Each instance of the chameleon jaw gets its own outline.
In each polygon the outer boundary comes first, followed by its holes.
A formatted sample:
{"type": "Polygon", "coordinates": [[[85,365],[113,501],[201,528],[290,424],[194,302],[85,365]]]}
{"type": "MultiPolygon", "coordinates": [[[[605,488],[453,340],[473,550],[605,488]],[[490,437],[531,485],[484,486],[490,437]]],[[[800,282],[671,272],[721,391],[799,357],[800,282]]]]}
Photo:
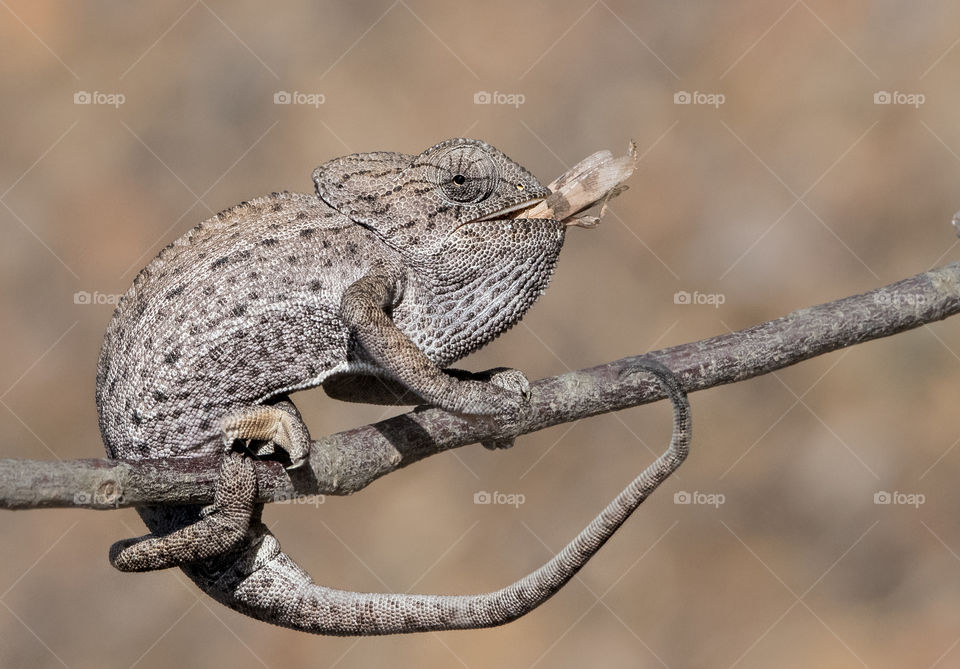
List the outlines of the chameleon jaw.
{"type": "Polygon", "coordinates": [[[525,210],[529,210],[546,199],[545,197],[536,197],[500,209],[475,220],[471,222],[480,222],[508,218],[523,218],[522,214],[525,210]]]}

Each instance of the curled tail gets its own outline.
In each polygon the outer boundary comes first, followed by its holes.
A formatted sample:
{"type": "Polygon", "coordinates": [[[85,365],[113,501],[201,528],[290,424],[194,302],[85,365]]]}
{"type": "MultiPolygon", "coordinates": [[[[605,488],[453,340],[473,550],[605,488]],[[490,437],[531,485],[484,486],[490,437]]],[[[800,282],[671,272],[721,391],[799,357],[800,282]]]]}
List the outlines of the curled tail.
{"type": "MultiPolygon", "coordinates": [[[[281,549],[278,541],[260,521],[261,506],[252,507],[252,518],[246,534],[227,552],[204,561],[180,565],[186,574],[205,592],[227,606],[259,620],[312,633],[332,635],[375,635],[489,627],[511,622],[534,609],[562,588],[592,557],[636,509],[687,457],[691,435],[690,407],[679,379],[662,364],[644,359],[635,368],[654,374],[673,403],[674,427],[669,447],[601,511],[561,552],[538,569],[505,588],[489,593],[470,595],[438,595],[363,593],[333,589],[318,584],[281,549]]],[[[203,523],[198,507],[144,508],[140,512],[151,529],[159,534],[174,528],[186,533],[189,522],[203,523]]]]}

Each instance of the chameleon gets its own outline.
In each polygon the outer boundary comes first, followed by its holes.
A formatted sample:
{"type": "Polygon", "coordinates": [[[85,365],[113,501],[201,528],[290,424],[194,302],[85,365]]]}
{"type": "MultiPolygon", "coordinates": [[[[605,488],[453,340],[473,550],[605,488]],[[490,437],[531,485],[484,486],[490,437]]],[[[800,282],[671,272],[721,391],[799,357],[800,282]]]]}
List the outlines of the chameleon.
{"type": "Polygon", "coordinates": [[[127,460],[159,460],[218,455],[220,463],[213,504],[137,508],[151,534],[114,543],[110,563],[123,572],[179,567],[201,590],[232,609],[266,622],[321,635],[369,635],[487,627],[512,621],[541,604],[570,580],[645,498],[685,459],[690,438],[689,404],[679,379],[652,359],[632,371],[653,373],[674,404],[674,430],[670,446],[558,555],[536,571],[500,591],[475,595],[434,595],[350,592],[319,585],[282,550],[262,520],[253,460],[272,457],[295,469],[308,461],[311,435],[289,395],[319,385],[331,398],[380,404],[429,404],[457,414],[493,416],[504,435],[483,443],[489,448],[509,448],[530,411],[530,384],[521,371],[503,368],[473,373],[448,367],[515,325],[549,284],[569,224],[591,227],[596,221],[573,216],[616,189],[609,156],[597,154],[549,188],[493,146],[476,139],[455,138],[438,143],[417,155],[389,152],[360,153],[327,161],[313,172],[315,194],[282,192],[246,201],[203,222],[166,247],[137,277],[118,303],[104,337],[97,368],[96,397],[101,432],[109,457],[127,460]]]}

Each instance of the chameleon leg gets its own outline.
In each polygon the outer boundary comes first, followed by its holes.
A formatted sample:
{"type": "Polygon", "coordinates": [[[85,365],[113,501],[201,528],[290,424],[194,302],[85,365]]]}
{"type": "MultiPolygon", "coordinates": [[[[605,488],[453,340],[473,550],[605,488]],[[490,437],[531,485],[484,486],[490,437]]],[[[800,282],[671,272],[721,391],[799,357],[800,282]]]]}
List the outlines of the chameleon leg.
{"type": "Polygon", "coordinates": [[[310,442],[309,432],[294,404],[288,398],[284,397],[268,405],[254,405],[237,410],[228,414],[221,419],[220,424],[223,431],[224,446],[228,449],[238,440],[262,442],[263,446],[257,449],[256,455],[264,455],[270,453],[270,446],[278,447],[287,453],[291,462],[290,468],[299,467],[305,463],[309,454],[310,442]]]}
{"type": "MultiPolygon", "coordinates": [[[[393,406],[427,404],[426,400],[397,381],[389,378],[360,374],[341,374],[324,381],[323,388],[329,397],[342,401],[393,406]]],[[[517,393],[528,401],[530,396],[530,383],[520,370],[503,367],[499,367],[481,372],[474,372],[453,368],[443,369],[444,373],[458,380],[469,380],[487,382],[504,389],[517,393]]],[[[486,440],[481,442],[484,447],[492,450],[511,448],[514,444],[514,437],[486,440]]]]}
{"type": "MultiPolygon", "coordinates": [[[[295,467],[305,463],[309,451],[310,439],[308,431],[293,403],[285,395],[269,405],[256,405],[227,414],[221,421],[225,450],[221,464],[213,505],[204,510],[199,520],[163,536],[148,535],[115,543],[110,550],[110,562],[120,571],[142,571],[159,569],[202,561],[231,551],[244,540],[255,510],[257,485],[252,458],[232,449],[235,441],[255,441],[281,448],[287,452],[295,467]]],[[[258,454],[270,447],[266,445],[258,449],[258,454]]]]}
{"type": "Polygon", "coordinates": [[[512,431],[523,423],[530,405],[523,395],[493,383],[479,381],[472,378],[459,379],[438,367],[391,319],[387,312],[393,307],[398,293],[402,292],[402,281],[383,275],[369,274],[352,283],[344,293],[340,307],[340,316],[353,338],[370,358],[390,377],[428,403],[456,413],[494,416],[506,431],[512,431]]]}
{"type": "Polygon", "coordinates": [[[253,521],[245,541],[233,552],[217,560],[213,568],[205,564],[184,565],[184,571],[202,589],[230,608],[273,624],[314,633],[334,635],[373,635],[490,627],[512,621],[539,606],[567,584],[653,491],[680,466],[688,454],[691,435],[690,408],[681,381],[660,363],[647,359],[637,361],[625,374],[653,373],[673,403],[674,427],[669,447],[619,494],[561,552],[538,569],[496,592],[470,595],[426,595],[402,593],[360,593],[334,589],[316,583],[281,548],[279,542],[261,522],[253,521]]]}
{"type": "MultiPolygon", "coordinates": [[[[531,395],[530,385],[528,380],[521,370],[504,367],[498,367],[472,375],[475,379],[486,381],[498,387],[518,393],[528,402],[531,395]]],[[[496,450],[512,448],[516,439],[512,436],[500,439],[489,439],[481,442],[484,448],[491,450],[496,450]]]]}
{"type": "Polygon", "coordinates": [[[196,522],[163,536],[149,535],[117,542],[110,548],[110,563],[120,571],[145,571],[165,568],[205,560],[232,550],[245,539],[255,504],[257,484],[252,460],[235,451],[228,451],[223,455],[213,506],[196,522]]]}

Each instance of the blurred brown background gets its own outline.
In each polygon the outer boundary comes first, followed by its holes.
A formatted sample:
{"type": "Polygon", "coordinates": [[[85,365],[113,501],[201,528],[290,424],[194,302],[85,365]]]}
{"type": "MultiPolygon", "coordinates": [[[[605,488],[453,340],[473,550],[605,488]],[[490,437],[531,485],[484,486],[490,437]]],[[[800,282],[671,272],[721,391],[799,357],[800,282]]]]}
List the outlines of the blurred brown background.
{"type": "MultiPolygon", "coordinates": [[[[465,363],[472,369],[511,364],[537,378],[748,326],[799,308],[870,289],[958,258],[950,217],[960,206],[960,6],[944,0],[924,3],[803,1],[699,3],[541,2],[443,3],[436,1],[241,3],[204,0],[149,4],[0,1],[0,338],[0,456],[51,459],[102,456],[93,393],[96,360],[113,299],[161,247],[217,211],[270,190],[312,190],[311,169],[331,157],[366,150],[420,151],[443,137],[484,137],[548,181],[588,153],[637,141],[644,158],[600,229],[572,231],[551,288],[520,326],[465,363]],[[677,291],[697,292],[718,304],[676,304],[677,291]],[[274,104],[280,91],[302,94],[291,105],[274,104]]],[[[178,571],[121,575],[106,562],[110,542],[143,532],[134,511],[51,510],[0,514],[0,667],[334,666],[503,667],[947,667],[960,665],[960,498],[956,379],[960,366],[957,319],[825,356],[774,375],[693,395],[695,441],[691,458],[566,589],[535,613],[500,629],[362,640],[313,637],[254,622],[203,597],[178,571]],[[883,491],[922,495],[922,505],[874,504],[883,491]],[[723,504],[679,504],[685,494],[723,504]]],[[[352,498],[330,498],[320,506],[271,506],[266,518],[285,546],[321,583],[352,589],[457,593],[496,589],[541,564],[582,527],[667,442],[669,409],[661,403],[525,436],[509,453],[466,447],[390,476],[352,498]],[[473,504],[481,491],[523,495],[521,506],[473,504]]],[[[297,399],[316,435],[381,418],[382,409],[334,403],[315,390],[297,399]]]]}

